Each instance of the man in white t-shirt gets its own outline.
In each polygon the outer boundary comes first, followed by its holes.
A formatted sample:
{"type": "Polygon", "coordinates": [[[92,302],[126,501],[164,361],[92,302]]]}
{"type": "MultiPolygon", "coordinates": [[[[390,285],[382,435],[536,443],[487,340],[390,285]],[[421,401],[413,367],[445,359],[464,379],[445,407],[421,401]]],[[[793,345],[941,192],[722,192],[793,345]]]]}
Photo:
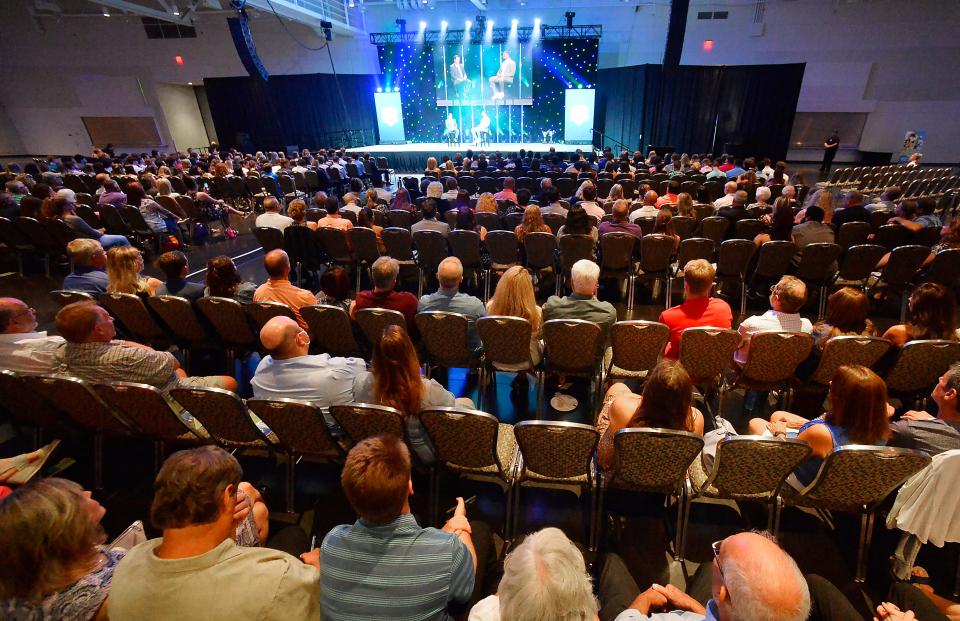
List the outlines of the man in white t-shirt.
{"type": "Polygon", "coordinates": [[[723,207],[728,207],[732,205],[738,188],[736,181],[730,181],[725,184],[724,189],[725,194],[712,203],[717,210],[723,207]]]}
{"type": "Polygon", "coordinates": [[[274,228],[283,231],[294,222],[290,217],[280,214],[280,205],[278,199],[269,197],[263,200],[263,206],[266,211],[255,219],[255,227],[265,227],[274,228]]]}

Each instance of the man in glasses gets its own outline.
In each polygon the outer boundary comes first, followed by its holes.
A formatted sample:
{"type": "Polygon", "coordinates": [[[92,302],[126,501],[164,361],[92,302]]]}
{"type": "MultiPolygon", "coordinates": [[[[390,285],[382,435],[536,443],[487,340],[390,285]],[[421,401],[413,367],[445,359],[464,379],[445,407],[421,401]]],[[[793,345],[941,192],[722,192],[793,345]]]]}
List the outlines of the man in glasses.
{"type": "Polygon", "coordinates": [[[54,353],[63,346],[64,340],[58,336],[48,336],[46,332],[37,330],[38,324],[36,310],[17,298],[3,297],[0,300],[0,368],[22,373],[51,373],[54,363],[54,353]]]}

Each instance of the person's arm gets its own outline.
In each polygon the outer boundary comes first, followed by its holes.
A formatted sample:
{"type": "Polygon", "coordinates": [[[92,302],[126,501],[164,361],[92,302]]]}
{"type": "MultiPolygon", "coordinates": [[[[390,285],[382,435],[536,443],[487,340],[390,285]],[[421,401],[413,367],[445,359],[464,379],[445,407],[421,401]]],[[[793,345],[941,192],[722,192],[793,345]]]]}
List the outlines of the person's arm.
{"type": "Polygon", "coordinates": [[[912,232],[916,233],[925,228],[923,224],[907,219],[898,216],[890,219],[887,223],[896,223],[902,226],[912,232]]]}
{"type": "Polygon", "coordinates": [[[706,615],[706,608],[692,597],[670,584],[664,586],[654,585],[651,587],[667,600],[667,605],[675,607],[676,609],[689,611],[701,615],[706,615]]]}
{"type": "Polygon", "coordinates": [[[798,429],[810,421],[809,420],[798,415],[785,411],[775,411],[770,417],[771,423],[782,422],[789,428],[798,429]]]}
{"type": "Polygon", "coordinates": [[[797,439],[808,443],[811,447],[813,456],[822,458],[826,458],[834,449],[832,436],[824,424],[817,424],[809,427],[798,435],[797,439]]]}

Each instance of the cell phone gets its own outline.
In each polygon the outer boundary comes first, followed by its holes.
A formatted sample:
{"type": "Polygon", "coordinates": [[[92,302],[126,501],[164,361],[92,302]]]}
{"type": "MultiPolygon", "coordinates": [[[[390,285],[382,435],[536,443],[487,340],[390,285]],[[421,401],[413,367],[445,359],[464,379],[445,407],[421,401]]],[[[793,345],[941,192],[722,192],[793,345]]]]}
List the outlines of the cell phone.
{"type": "MultiPolygon", "coordinates": [[[[475,495],[468,498],[464,499],[465,506],[469,506],[475,502],[477,498],[475,495]]],[[[446,515],[451,517],[457,509],[456,503],[454,506],[447,510],[446,515]]]]}

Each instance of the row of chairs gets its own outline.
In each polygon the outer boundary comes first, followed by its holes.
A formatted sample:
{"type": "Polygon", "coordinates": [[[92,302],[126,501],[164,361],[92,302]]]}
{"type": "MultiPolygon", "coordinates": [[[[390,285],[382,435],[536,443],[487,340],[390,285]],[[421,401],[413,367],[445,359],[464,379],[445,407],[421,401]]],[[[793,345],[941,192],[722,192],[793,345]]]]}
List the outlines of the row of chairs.
{"type": "MultiPolygon", "coordinates": [[[[767,504],[774,535],[778,531],[780,510],[783,504],[862,514],[856,578],[862,582],[875,509],[899,485],[931,462],[928,453],[884,447],[847,446],[829,455],[814,482],[799,494],[783,482],[810,453],[809,445],[796,441],[779,441],[750,436],[725,438],[718,445],[711,469],[702,464],[703,439],[689,432],[647,428],[624,429],[615,434],[615,467],[602,473],[595,458],[600,435],[591,425],[554,421],[524,421],[511,426],[482,411],[433,407],[416,415],[431,441],[436,457],[436,467],[430,467],[430,519],[436,523],[441,471],[498,485],[505,495],[505,538],[509,541],[518,530],[522,489],[537,486],[590,494],[588,547],[595,551],[601,532],[604,496],[608,493],[663,493],[676,508],[677,518],[673,548],[676,559],[683,560],[692,500],[701,496],[767,504]]],[[[155,442],[155,467],[161,462],[167,444],[215,443],[228,449],[283,455],[287,466],[287,510],[295,507],[296,465],[299,459],[340,464],[349,446],[372,435],[388,433],[404,438],[406,426],[404,414],[392,408],[361,403],[334,406],[328,411],[347,437],[333,437],[321,409],[307,402],[288,399],[244,401],[231,392],[212,388],[181,387],[171,390],[171,396],[202,428],[185,423],[155,387],[124,382],[93,384],[74,378],[55,376],[23,376],[0,370],[0,384],[14,401],[7,404],[22,424],[56,431],[65,420],[95,435],[96,486],[102,486],[103,437],[139,437],[155,442]],[[268,435],[256,424],[259,419],[272,430],[268,435]]]]}

